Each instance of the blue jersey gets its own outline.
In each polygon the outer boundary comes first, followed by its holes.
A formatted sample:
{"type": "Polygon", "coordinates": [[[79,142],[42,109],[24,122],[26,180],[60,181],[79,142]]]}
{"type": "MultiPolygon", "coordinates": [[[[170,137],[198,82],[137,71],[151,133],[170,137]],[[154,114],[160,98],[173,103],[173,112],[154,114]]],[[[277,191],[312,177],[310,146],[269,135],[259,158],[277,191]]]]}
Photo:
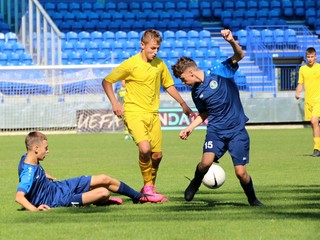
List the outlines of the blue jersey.
{"type": "Polygon", "coordinates": [[[24,154],[21,158],[18,168],[19,180],[17,191],[21,191],[25,193],[25,196],[28,200],[32,204],[37,207],[42,204],[45,204],[51,207],[70,206],[74,203],[77,205],[82,205],[82,200],[81,195],[89,190],[90,186],[91,177],[84,177],[84,176],[71,179],[60,181],[52,181],[47,178],[44,170],[40,164],[34,165],[28,164],[24,162],[27,155],[28,154],[24,154]]]}
{"type": "Polygon", "coordinates": [[[208,121],[207,132],[216,132],[228,134],[245,127],[245,124],[248,120],[244,112],[241,102],[238,89],[236,84],[234,81],[234,75],[238,68],[238,64],[233,64],[230,58],[229,59],[216,65],[205,75],[203,83],[196,83],[192,88],[192,97],[196,107],[200,113],[204,112],[208,112],[208,121]]]}

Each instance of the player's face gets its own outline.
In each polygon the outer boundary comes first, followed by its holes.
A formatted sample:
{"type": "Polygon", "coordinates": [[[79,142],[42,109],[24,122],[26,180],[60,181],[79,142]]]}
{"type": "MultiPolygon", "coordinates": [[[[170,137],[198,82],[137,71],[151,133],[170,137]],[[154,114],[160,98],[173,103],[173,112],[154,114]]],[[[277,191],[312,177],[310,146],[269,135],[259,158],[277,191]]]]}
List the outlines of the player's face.
{"type": "Polygon", "coordinates": [[[190,86],[194,84],[196,79],[195,78],[194,73],[193,75],[193,70],[192,70],[190,68],[186,69],[181,75],[180,78],[183,83],[190,86]]]}
{"type": "Polygon", "coordinates": [[[155,58],[159,50],[160,46],[156,41],[151,41],[147,43],[145,43],[141,42],[142,53],[142,57],[145,61],[150,62],[155,58]]]}
{"type": "Polygon", "coordinates": [[[316,54],[314,53],[310,54],[307,54],[306,56],[308,63],[308,65],[312,66],[316,61],[316,54]]]}
{"type": "Polygon", "coordinates": [[[47,140],[43,140],[41,145],[36,146],[36,148],[37,156],[38,160],[43,160],[49,152],[48,148],[48,144],[47,140]]]}

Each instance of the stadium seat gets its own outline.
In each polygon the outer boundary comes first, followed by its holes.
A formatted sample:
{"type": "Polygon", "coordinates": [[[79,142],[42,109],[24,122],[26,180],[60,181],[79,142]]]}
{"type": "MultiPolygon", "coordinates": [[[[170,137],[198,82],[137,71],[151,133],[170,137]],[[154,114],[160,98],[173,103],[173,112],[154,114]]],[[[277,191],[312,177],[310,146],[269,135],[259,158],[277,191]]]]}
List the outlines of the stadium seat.
{"type": "Polygon", "coordinates": [[[19,54],[15,52],[11,52],[10,54],[7,54],[8,58],[8,65],[12,66],[16,66],[20,65],[20,56],[19,54]]]}
{"type": "Polygon", "coordinates": [[[283,0],[282,5],[283,15],[286,17],[293,17],[294,15],[293,5],[291,1],[289,0],[283,0]]]}
{"type": "Polygon", "coordinates": [[[247,31],[243,29],[241,29],[237,31],[237,35],[238,41],[241,46],[246,46],[247,42],[247,31]]]}
{"type": "Polygon", "coordinates": [[[307,10],[305,14],[306,16],[306,21],[308,25],[313,25],[315,22],[317,18],[316,11],[314,8],[311,8],[307,10]]]}
{"type": "Polygon", "coordinates": [[[49,2],[45,3],[44,7],[47,12],[55,12],[56,11],[56,7],[55,4],[51,3],[52,2],[49,2]]]}
{"type": "MultiPolygon", "coordinates": [[[[240,22],[238,23],[241,24],[241,21],[245,20],[244,19],[244,17],[246,10],[240,9],[238,11],[238,9],[234,11],[233,12],[233,20],[240,22]]],[[[233,30],[234,32],[234,29],[233,30]]]]}
{"type": "Polygon", "coordinates": [[[273,10],[269,10],[269,14],[268,19],[272,21],[274,20],[276,21],[280,19],[281,17],[281,11],[277,9],[271,9],[273,10]]]}
{"type": "Polygon", "coordinates": [[[261,43],[262,39],[261,38],[261,34],[259,30],[254,29],[250,31],[249,30],[249,34],[247,40],[248,41],[255,43],[261,43]]]}
{"type": "MultiPolygon", "coordinates": [[[[104,4],[103,4],[99,2],[96,2],[92,5],[91,3],[87,3],[87,10],[84,11],[89,12],[91,12],[92,11],[99,14],[100,15],[106,12],[105,9],[106,11],[104,4]],[[90,6],[91,4],[91,8],[90,6]],[[90,8],[92,9],[89,9],[90,8]]],[[[86,5],[84,2],[82,5],[86,5]]]]}
{"type": "MultiPolygon", "coordinates": [[[[94,9],[92,3],[86,2],[87,1],[81,3],[81,11],[84,12],[91,12],[89,11],[99,12],[100,10],[100,9],[96,7],[94,9]]],[[[101,3],[102,9],[103,11],[103,6],[101,3]]]]}
{"type": "Polygon", "coordinates": [[[146,12],[147,11],[152,12],[152,3],[150,2],[145,1],[141,3],[141,10],[142,12],[146,12]]]}
{"type": "Polygon", "coordinates": [[[174,41],[176,39],[175,34],[173,31],[167,30],[163,32],[163,38],[167,41],[173,40],[174,41]]]}
{"type": "Polygon", "coordinates": [[[103,41],[103,39],[102,32],[98,31],[94,31],[90,33],[90,40],[93,42],[99,43],[103,41]]]}
{"type": "Polygon", "coordinates": [[[176,41],[177,40],[181,40],[181,41],[185,40],[186,41],[188,39],[187,32],[182,30],[178,30],[175,34],[176,41]]]}
{"type": "Polygon", "coordinates": [[[110,12],[111,13],[115,12],[117,11],[117,7],[116,3],[109,1],[108,0],[105,4],[105,10],[110,12]]]}
{"type": "Polygon", "coordinates": [[[257,11],[257,16],[256,14],[257,20],[258,20],[262,22],[266,22],[269,17],[269,10],[261,9],[257,11]]]}
{"type": "Polygon", "coordinates": [[[164,39],[161,44],[161,51],[171,51],[172,47],[172,42],[169,40],[164,39]]]}
{"type": "Polygon", "coordinates": [[[211,35],[210,31],[206,30],[203,30],[199,31],[199,36],[201,40],[205,40],[207,41],[211,40],[211,35]]]}
{"type": "Polygon", "coordinates": [[[121,41],[114,41],[111,46],[112,46],[112,51],[115,52],[121,52],[124,48],[125,47],[123,42],[121,41]]]}
{"type": "Polygon", "coordinates": [[[71,63],[76,64],[81,64],[82,62],[82,55],[81,57],[82,52],[81,52],[73,51],[75,52],[71,52],[69,55],[69,56],[71,63]]]}
{"type": "Polygon", "coordinates": [[[88,17],[88,21],[92,23],[96,23],[100,21],[100,18],[98,13],[93,12],[89,12],[87,16],[88,17]]]}
{"type": "Polygon", "coordinates": [[[62,41],[62,51],[65,52],[71,52],[75,50],[75,47],[73,46],[73,42],[64,41],[63,43],[62,41]]]}
{"type": "Polygon", "coordinates": [[[127,33],[123,31],[119,31],[115,32],[115,38],[117,41],[126,40],[127,40],[127,33]]]}
{"type": "Polygon", "coordinates": [[[170,21],[171,19],[171,14],[168,12],[161,12],[161,14],[159,14],[159,20],[162,21],[170,21]]]}
{"type": "Polygon", "coordinates": [[[192,13],[195,19],[196,18],[200,17],[200,15],[199,2],[197,1],[189,1],[188,6],[188,11],[192,13]]]}
{"type": "Polygon", "coordinates": [[[270,3],[270,10],[276,10],[280,12],[281,12],[281,1],[276,0],[272,0],[270,3]]]}
{"type": "Polygon", "coordinates": [[[226,0],[227,1],[223,1],[223,10],[225,11],[229,11],[233,12],[235,10],[235,6],[234,1],[226,0]]]}
{"type": "Polygon", "coordinates": [[[275,29],[274,31],[273,29],[273,34],[275,46],[278,49],[284,49],[285,47],[285,39],[284,30],[280,29],[275,29]]]}
{"type": "Polygon", "coordinates": [[[168,55],[166,51],[160,51],[157,53],[157,57],[158,57],[165,61],[166,60],[168,59],[168,55]]]}
{"type": "Polygon", "coordinates": [[[188,39],[191,40],[199,40],[199,32],[194,30],[191,30],[187,32],[188,36],[188,39]]]}
{"type": "Polygon", "coordinates": [[[261,10],[262,10],[262,9],[267,11],[270,10],[269,3],[269,1],[263,0],[259,0],[258,3],[258,9],[261,10]]]}
{"type": "Polygon", "coordinates": [[[75,14],[75,19],[77,22],[81,22],[83,23],[87,22],[88,19],[87,14],[88,13],[82,12],[77,12],[79,13],[75,14]]]}
{"type": "Polygon", "coordinates": [[[104,41],[99,44],[99,51],[111,51],[112,49],[112,43],[114,40],[110,41],[104,41]]]}
{"type": "Polygon", "coordinates": [[[261,37],[262,41],[266,46],[267,48],[271,48],[273,44],[274,40],[273,39],[273,34],[272,30],[268,29],[264,29],[262,30],[261,31],[261,37]]]}
{"type": "Polygon", "coordinates": [[[79,38],[78,39],[78,34],[76,32],[70,31],[66,33],[66,41],[74,43],[74,42],[78,42],[79,38]]]}
{"type": "Polygon", "coordinates": [[[91,42],[86,42],[85,47],[86,47],[86,51],[89,52],[93,52],[98,51],[100,50],[99,45],[99,43],[98,42],[94,42],[90,41],[91,42]]]}
{"type": "Polygon", "coordinates": [[[26,50],[25,49],[22,43],[18,42],[14,42],[16,43],[12,43],[12,48],[16,53],[20,54],[25,53],[26,50]]]}
{"type": "Polygon", "coordinates": [[[135,1],[131,2],[130,1],[129,6],[130,12],[136,13],[134,12],[140,12],[140,3],[135,1]]]}
{"type": "Polygon", "coordinates": [[[235,2],[235,6],[234,4],[235,7],[235,10],[246,10],[246,1],[240,0],[236,0],[235,2]]]}
{"type": "Polygon", "coordinates": [[[139,33],[136,31],[130,31],[128,32],[127,33],[127,40],[132,41],[140,41],[139,33]]]}
{"type": "Polygon", "coordinates": [[[205,51],[206,55],[205,53],[206,57],[206,59],[213,61],[213,60],[217,59],[217,55],[216,51],[212,50],[208,49],[210,50],[205,51]]]}
{"type": "Polygon", "coordinates": [[[81,8],[80,3],[76,2],[71,2],[69,5],[69,11],[73,13],[78,13],[82,11],[81,8]]]}
{"type": "Polygon", "coordinates": [[[167,1],[165,2],[164,3],[164,9],[167,13],[168,12],[176,11],[176,7],[175,2],[171,1],[167,1]]]}
{"type": "Polygon", "coordinates": [[[231,11],[225,10],[223,12],[222,10],[221,16],[221,20],[224,26],[226,27],[230,27],[230,24],[233,18],[232,14],[234,14],[231,11]]]}
{"type": "Polygon", "coordinates": [[[164,9],[164,3],[162,2],[156,1],[155,3],[154,1],[152,8],[153,6],[153,11],[157,12],[158,11],[163,11],[164,9]]]}
{"type": "Polygon", "coordinates": [[[213,16],[217,18],[221,18],[221,14],[223,10],[223,6],[221,1],[213,1],[212,4],[212,10],[213,16]]]}
{"type": "Polygon", "coordinates": [[[200,10],[201,16],[205,18],[208,18],[212,16],[211,7],[211,5],[209,1],[201,1],[199,6],[200,10]]]}
{"type": "Polygon", "coordinates": [[[305,16],[305,12],[304,1],[300,0],[294,0],[293,3],[293,7],[295,15],[296,16],[300,17],[304,17],[305,16]]]}
{"type": "Polygon", "coordinates": [[[86,52],[88,51],[84,52],[81,55],[81,62],[84,64],[94,64],[95,62],[94,53],[90,52],[86,52]]]}
{"type": "Polygon", "coordinates": [[[68,6],[68,4],[63,2],[59,2],[61,3],[58,3],[56,8],[58,12],[62,13],[63,14],[67,13],[69,11],[68,6]]]}
{"type": "Polygon", "coordinates": [[[114,32],[109,31],[105,31],[104,33],[103,31],[102,37],[103,35],[103,40],[106,41],[111,41],[111,42],[115,40],[115,36],[114,32]]]}
{"type": "Polygon", "coordinates": [[[91,41],[91,37],[89,32],[85,31],[82,31],[78,33],[78,40],[82,42],[86,43],[91,41]]]}
{"type": "Polygon", "coordinates": [[[123,12],[127,13],[129,8],[129,7],[128,3],[123,1],[119,1],[118,3],[117,1],[116,7],[117,11],[122,12],[123,12]]]}
{"type": "Polygon", "coordinates": [[[256,0],[250,0],[248,1],[247,2],[247,10],[249,11],[253,11],[251,10],[256,11],[258,10],[258,4],[256,0]]]}
{"type": "Polygon", "coordinates": [[[82,53],[86,51],[86,43],[78,41],[79,42],[74,43],[73,46],[77,52],[82,53]]]}
{"type": "Polygon", "coordinates": [[[291,49],[295,49],[297,46],[297,35],[295,30],[293,29],[286,29],[285,31],[284,29],[285,39],[286,43],[288,48],[291,49]]]}
{"type": "Polygon", "coordinates": [[[179,11],[184,12],[188,10],[188,6],[186,1],[180,1],[176,2],[176,11],[179,11]]]}
{"type": "Polygon", "coordinates": [[[8,58],[7,54],[6,54],[2,52],[0,52],[0,65],[2,66],[6,66],[8,63],[8,58]]]}
{"type": "Polygon", "coordinates": [[[23,65],[28,66],[33,65],[33,63],[31,55],[25,52],[23,53],[21,53],[20,56],[20,64],[23,65]]]}

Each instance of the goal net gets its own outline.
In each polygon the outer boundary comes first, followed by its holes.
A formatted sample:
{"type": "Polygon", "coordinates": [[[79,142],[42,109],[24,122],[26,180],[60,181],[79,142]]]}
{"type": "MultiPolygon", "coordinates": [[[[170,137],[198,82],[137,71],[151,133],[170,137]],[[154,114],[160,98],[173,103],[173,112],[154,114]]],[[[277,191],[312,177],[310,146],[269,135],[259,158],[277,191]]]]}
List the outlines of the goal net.
{"type": "Polygon", "coordinates": [[[47,66],[33,67],[3,67],[0,71],[0,133],[6,133],[27,132],[36,130],[41,131],[56,131],[95,132],[118,131],[123,130],[123,122],[114,116],[110,103],[104,92],[101,84],[102,80],[116,65],[112,64],[106,65],[47,66]]]}

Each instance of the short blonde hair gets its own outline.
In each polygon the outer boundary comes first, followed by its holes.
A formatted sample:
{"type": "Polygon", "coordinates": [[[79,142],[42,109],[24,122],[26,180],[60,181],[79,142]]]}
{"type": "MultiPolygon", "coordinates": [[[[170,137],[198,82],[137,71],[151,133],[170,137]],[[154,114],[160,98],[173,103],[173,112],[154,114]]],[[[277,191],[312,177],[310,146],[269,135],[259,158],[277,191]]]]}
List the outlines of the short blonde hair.
{"type": "Polygon", "coordinates": [[[160,34],[157,30],[151,29],[147,29],[149,30],[146,30],[143,34],[141,38],[141,42],[143,42],[145,44],[150,43],[148,42],[154,41],[158,43],[159,44],[161,44],[162,40],[162,38],[160,34]]]}

